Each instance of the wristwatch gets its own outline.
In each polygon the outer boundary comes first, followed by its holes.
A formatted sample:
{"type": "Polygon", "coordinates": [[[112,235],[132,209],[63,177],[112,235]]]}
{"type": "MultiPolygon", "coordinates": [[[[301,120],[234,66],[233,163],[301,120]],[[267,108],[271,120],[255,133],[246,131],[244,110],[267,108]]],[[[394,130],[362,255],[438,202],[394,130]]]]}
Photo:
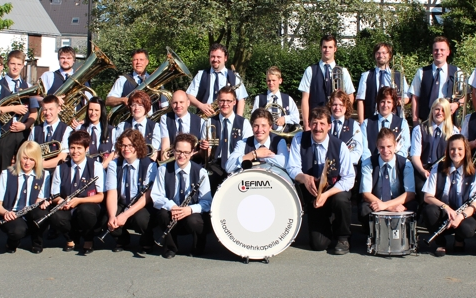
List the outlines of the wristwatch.
{"type": "Polygon", "coordinates": [[[440,207],[441,210],[445,209],[447,205],[448,204],[442,204],[440,207]]]}
{"type": "Polygon", "coordinates": [[[465,220],[468,216],[464,211],[460,213],[463,215],[463,216],[465,220]]]}

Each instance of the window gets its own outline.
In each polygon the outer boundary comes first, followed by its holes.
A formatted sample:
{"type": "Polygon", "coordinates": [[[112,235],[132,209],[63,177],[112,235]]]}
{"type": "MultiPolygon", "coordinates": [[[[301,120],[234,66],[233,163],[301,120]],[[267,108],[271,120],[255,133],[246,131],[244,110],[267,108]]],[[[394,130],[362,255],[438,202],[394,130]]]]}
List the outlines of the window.
{"type": "Polygon", "coordinates": [[[78,25],[79,23],[79,17],[73,17],[72,20],[71,24],[74,25],[78,25]]]}
{"type": "Polygon", "coordinates": [[[62,39],[61,40],[61,47],[70,46],[71,46],[71,39],[69,38],[64,38],[62,39]]]}

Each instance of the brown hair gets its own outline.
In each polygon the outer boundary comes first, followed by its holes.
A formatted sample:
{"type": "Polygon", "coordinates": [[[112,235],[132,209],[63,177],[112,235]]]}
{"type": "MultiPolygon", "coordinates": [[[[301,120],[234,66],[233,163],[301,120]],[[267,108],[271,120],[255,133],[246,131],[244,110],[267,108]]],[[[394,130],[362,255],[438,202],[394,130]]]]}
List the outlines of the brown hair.
{"type": "Polygon", "coordinates": [[[334,102],[335,99],[340,99],[343,103],[344,107],[346,108],[345,117],[346,119],[352,116],[353,110],[352,104],[347,94],[341,90],[337,90],[332,93],[328,102],[327,106],[331,112],[332,110],[332,106],[334,102]]]}
{"type": "Polygon", "coordinates": [[[377,51],[382,47],[386,48],[389,54],[389,58],[391,59],[393,55],[393,48],[391,44],[384,42],[380,42],[375,45],[373,49],[373,56],[374,58],[377,51]]]}
{"type": "Polygon", "coordinates": [[[149,59],[148,51],[144,49],[136,49],[131,52],[131,59],[137,54],[144,54],[146,57],[148,61],[149,59]]]}
{"type": "Polygon", "coordinates": [[[320,40],[320,47],[322,47],[324,41],[325,42],[334,41],[334,45],[337,49],[337,42],[336,38],[332,35],[327,35],[323,36],[320,40]]]}
{"type": "Polygon", "coordinates": [[[59,106],[60,104],[59,99],[54,95],[47,95],[43,100],[43,104],[55,103],[59,106]]]}
{"type": "Polygon", "coordinates": [[[271,112],[263,108],[259,108],[252,112],[250,120],[252,126],[254,122],[254,121],[259,118],[263,118],[267,119],[270,126],[274,125],[273,124],[273,118],[271,112]]]}
{"type": "Polygon", "coordinates": [[[75,131],[71,133],[71,134],[68,138],[68,146],[75,145],[79,145],[85,147],[83,148],[88,148],[91,140],[90,134],[85,131],[79,130],[80,131],[75,131]]]}
{"type": "Polygon", "coordinates": [[[266,75],[274,75],[278,77],[279,78],[283,77],[282,76],[282,74],[280,68],[277,66],[272,66],[268,68],[266,72],[266,75]]]}
{"type": "Polygon", "coordinates": [[[218,91],[217,98],[223,93],[228,94],[232,94],[235,101],[237,100],[237,98],[235,90],[232,86],[224,86],[218,91]]]}
{"type": "Polygon", "coordinates": [[[450,44],[448,39],[446,37],[442,36],[438,36],[434,38],[433,45],[438,42],[445,42],[448,46],[448,48],[450,48],[450,44]]]}
{"type": "Polygon", "coordinates": [[[227,57],[228,57],[228,53],[227,48],[223,45],[219,43],[215,43],[211,45],[208,52],[209,56],[212,51],[220,50],[224,52],[224,56],[227,57]]]}
{"type": "Polygon", "coordinates": [[[186,142],[190,144],[193,151],[196,146],[198,142],[198,141],[197,137],[191,134],[187,133],[179,133],[175,138],[173,145],[174,149],[175,148],[177,143],[180,142],[186,142]]]}
{"type": "Polygon", "coordinates": [[[128,103],[129,107],[134,103],[140,104],[144,106],[145,112],[146,115],[150,110],[151,108],[151,101],[149,95],[145,92],[141,90],[138,90],[133,92],[130,96],[128,100],[128,103]]]}
{"type": "Polygon", "coordinates": [[[379,132],[377,136],[377,142],[382,139],[386,138],[390,138],[395,144],[396,140],[395,135],[391,129],[384,127],[382,127],[382,128],[379,132]]]}
{"type": "Polygon", "coordinates": [[[10,61],[10,59],[15,58],[19,59],[24,63],[26,57],[25,53],[19,50],[14,50],[10,52],[7,57],[7,63],[11,62],[10,61]]]}
{"type": "Polygon", "coordinates": [[[4,64],[4,59],[1,55],[0,57],[0,65],[3,66],[4,64]]]}
{"type": "Polygon", "coordinates": [[[75,49],[69,46],[63,46],[65,47],[61,47],[58,51],[58,59],[60,58],[61,54],[68,54],[72,55],[74,61],[76,61],[76,54],[75,49]]]}
{"type": "Polygon", "coordinates": [[[459,134],[455,134],[450,137],[447,142],[447,145],[445,153],[445,158],[443,168],[444,166],[443,172],[447,175],[449,175],[450,168],[452,163],[450,156],[450,144],[454,141],[459,140],[463,141],[465,149],[465,156],[463,160],[463,172],[465,176],[475,175],[475,168],[472,161],[471,149],[467,140],[463,135],[459,134]]]}
{"type": "Polygon", "coordinates": [[[147,144],[146,143],[144,138],[140,132],[141,131],[131,129],[129,128],[124,131],[119,137],[116,141],[115,146],[115,151],[118,153],[119,157],[123,158],[121,150],[123,144],[123,140],[124,138],[128,138],[135,149],[137,154],[137,158],[141,159],[147,156],[148,152],[147,144]]]}
{"type": "Polygon", "coordinates": [[[394,113],[396,112],[397,104],[398,99],[396,89],[392,88],[388,86],[385,86],[379,89],[376,100],[378,106],[382,100],[385,100],[387,96],[390,96],[392,100],[393,104],[392,112],[394,113]]]}
{"type": "Polygon", "coordinates": [[[311,110],[309,114],[309,120],[308,118],[309,123],[313,121],[311,120],[317,119],[321,119],[325,118],[327,119],[327,123],[330,124],[331,122],[331,114],[328,108],[326,107],[316,107],[311,110]]]}

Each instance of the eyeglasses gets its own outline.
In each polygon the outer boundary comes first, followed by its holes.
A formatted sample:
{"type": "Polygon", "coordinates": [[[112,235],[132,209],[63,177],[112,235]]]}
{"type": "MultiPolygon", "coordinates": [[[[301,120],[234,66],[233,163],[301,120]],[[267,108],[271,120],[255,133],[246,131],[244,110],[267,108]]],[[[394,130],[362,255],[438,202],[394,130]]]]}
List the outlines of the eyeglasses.
{"type": "Polygon", "coordinates": [[[222,104],[228,104],[229,105],[233,103],[235,101],[233,100],[219,100],[219,103],[222,104]]]}
{"type": "Polygon", "coordinates": [[[144,106],[145,105],[134,103],[130,105],[132,106],[130,107],[134,108],[139,107],[143,108],[144,106]]]}
{"type": "Polygon", "coordinates": [[[122,149],[131,149],[135,147],[131,144],[124,144],[119,147],[122,149]]]}
{"type": "Polygon", "coordinates": [[[180,156],[182,153],[184,156],[188,156],[193,152],[189,151],[183,151],[175,150],[174,153],[175,154],[178,156],[180,156]]]}

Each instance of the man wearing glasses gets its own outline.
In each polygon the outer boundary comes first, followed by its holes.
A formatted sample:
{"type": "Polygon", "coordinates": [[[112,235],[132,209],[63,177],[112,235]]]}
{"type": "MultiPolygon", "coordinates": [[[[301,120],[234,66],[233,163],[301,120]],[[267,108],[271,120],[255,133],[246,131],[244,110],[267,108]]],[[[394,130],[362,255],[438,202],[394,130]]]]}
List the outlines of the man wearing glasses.
{"type": "Polygon", "coordinates": [[[237,101],[235,92],[233,87],[225,86],[218,93],[218,101],[220,110],[220,114],[209,119],[210,121],[204,124],[207,126],[202,129],[202,140],[200,147],[209,157],[212,160],[211,167],[213,174],[210,179],[212,194],[214,194],[218,186],[224,179],[227,175],[225,169],[228,158],[233,151],[239,141],[253,135],[252,127],[248,120],[234,113],[233,108],[237,101]],[[211,154],[212,150],[207,139],[206,132],[211,136],[210,124],[214,126],[216,130],[216,137],[220,139],[218,148],[214,148],[214,155],[211,154]]]}
{"type": "Polygon", "coordinates": [[[197,138],[190,134],[183,133],[176,136],[174,143],[174,148],[175,162],[168,163],[160,167],[153,187],[151,193],[154,209],[154,218],[164,232],[171,221],[172,220],[177,220],[177,225],[169,232],[165,238],[163,257],[169,259],[173,258],[178,251],[176,243],[177,239],[177,235],[189,234],[193,235],[192,249],[191,254],[196,256],[202,254],[206,243],[207,227],[210,227],[210,217],[209,213],[212,199],[207,171],[190,159],[197,142],[197,138]],[[190,193],[194,185],[196,185],[203,176],[204,178],[197,192],[188,206],[181,206],[184,201],[190,193]]]}

